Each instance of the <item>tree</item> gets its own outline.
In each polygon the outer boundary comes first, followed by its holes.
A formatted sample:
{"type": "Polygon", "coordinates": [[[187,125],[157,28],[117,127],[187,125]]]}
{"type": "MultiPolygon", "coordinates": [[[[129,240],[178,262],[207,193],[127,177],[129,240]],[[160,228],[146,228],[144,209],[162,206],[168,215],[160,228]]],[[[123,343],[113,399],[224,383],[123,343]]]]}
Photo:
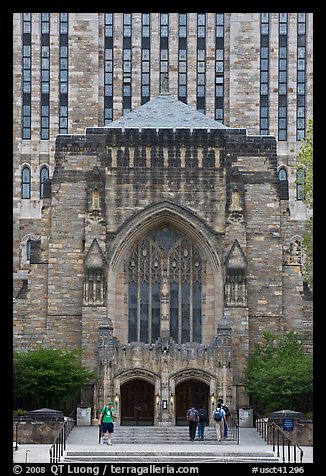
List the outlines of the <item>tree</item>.
{"type": "MultiPolygon", "coordinates": [[[[306,136],[303,140],[298,156],[296,166],[297,174],[299,170],[303,175],[304,179],[303,184],[303,201],[309,208],[313,209],[313,119],[308,117],[307,124],[307,129],[306,136]]],[[[304,260],[303,265],[303,275],[310,288],[313,289],[313,232],[312,219],[308,219],[306,226],[306,232],[303,241],[304,260]]]]}
{"type": "Polygon", "coordinates": [[[34,405],[40,407],[49,406],[51,401],[63,402],[69,398],[73,398],[84,385],[91,380],[96,378],[96,374],[80,366],[78,355],[73,352],[65,350],[43,349],[44,348],[25,352],[14,352],[13,368],[14,374],[13,380],[14,386],[14,397],[26,399],[32,401],[34,405]]]}
{"type": "Polygon", "coordinates": [[[291,331],[279,336],[270,332],[263,333],[263,343],[257,344],[255,350],[249,359],[246,373],[247,379],[246,387],[251,401],[254,402],[258,410],[263,413],[285,409],[291,409],[297,411],[303,411],[312,410],[313,375],[312,362],[312,355],[304,353],[304,347],[302,342],[297,334],[291,331]]]}

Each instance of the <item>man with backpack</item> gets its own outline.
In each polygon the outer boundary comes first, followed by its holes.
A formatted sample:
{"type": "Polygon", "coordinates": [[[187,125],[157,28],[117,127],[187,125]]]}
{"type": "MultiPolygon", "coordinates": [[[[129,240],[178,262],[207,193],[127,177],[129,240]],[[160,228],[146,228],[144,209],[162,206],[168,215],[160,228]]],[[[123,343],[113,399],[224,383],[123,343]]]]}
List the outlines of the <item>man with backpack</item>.
{"type": "Polygon", "coordinates": [[[198,432],[198,436],[199,440],[204,440],[204,433],[205,427],[207,423],[207,412],[204,405],[202,405],[198,411],[199,415],[198,432]]]}
{"type": "Polygon", "coordinates": [[[223,399],[219,397],[218,402],[221,403],[222,407],[225,412],[224,430],[224,439],[227,438],[228,430],[228,418],[230,415],[229,407],[225,404],[223,403],[223,399]]]}
{"type": "Polygon", "coordinates": [[[218,401],[217,407],[213,412],[213,417],[217,438],[217,440],[219,443],[222,439],[224,435],[224,431],[225,413],[224,409],[222,408],[222,404],[218,401]]]}
{"type": "Polygon", "coordinates": [[[194,405],[191,405],[187,412],[187,418],[189,429],[189,441],[194,441],[196,433],[197,426],[199,422],[199,414],[197,409],[196,409],[194,405]]]}

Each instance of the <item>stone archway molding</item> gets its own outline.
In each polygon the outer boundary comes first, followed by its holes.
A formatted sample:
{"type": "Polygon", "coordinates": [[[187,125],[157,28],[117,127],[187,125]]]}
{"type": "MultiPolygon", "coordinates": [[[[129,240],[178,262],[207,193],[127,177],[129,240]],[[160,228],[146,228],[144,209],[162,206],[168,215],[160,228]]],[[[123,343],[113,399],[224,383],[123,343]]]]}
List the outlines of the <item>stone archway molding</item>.
{"type": "Polygon", "coordinates": [[[217,377],[212,373],[205,370],[194,368],[188,368],[179,371],[170,376],[170,381],[174,387],[183,382],[190,380],[196,380],[202,383],[207,384],[210,388],[215,381],[217,377]]]}
{"type": "Polygon", "coordinates": [[[121,372],[115,375],[114,379],[119,381],[119,386],[120,386],[133,380],[140,379],[152,384],[155,386],[160,379],[159,375],[146,369],[142,369],[138,368],[139,369],[132,368],[134,369],[129,369],[121,372]]]}
{"type": "Polygon", "coordinates": [[[175,203],[171,201],[166,200],[147,207],[126,221],[118,231],[115,237],[111,243],[108,258],[109,267],[114,274],[118,272],[121,262],[132,247],[134,243],[151,230],[160,226],[169,225],[187,236],[199,245],[211,264],[216,273],[220,270],[221,262],[218,250],[218,243],[216,237],[220,235],[216,232],[192,211],[188,208],[175,203]]]}

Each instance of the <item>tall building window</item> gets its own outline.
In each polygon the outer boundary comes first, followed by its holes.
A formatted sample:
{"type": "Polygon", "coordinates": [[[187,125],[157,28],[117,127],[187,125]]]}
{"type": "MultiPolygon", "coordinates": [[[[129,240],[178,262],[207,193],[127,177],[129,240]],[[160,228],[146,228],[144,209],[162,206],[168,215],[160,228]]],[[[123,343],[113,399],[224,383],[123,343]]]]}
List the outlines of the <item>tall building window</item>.
{"type": "Polygon", "coordinates": [[[21,198],[24,199],[30,199],[31,189],[31,174],[30,169],[28,166],[24,166],[22,170],[21,177],[21,198]]]}
{"type": "Polygon", "coordinates": [[[59,133],[66,134],[68,133],[68,13],[59,13],[59,133]]]}
{"type": "Polygon", "coordinates": [[[216,16],[216,24],[215,47],[215,118],[217,121],[224,122],[224,14],[219,12],[216,16]]]}
{"type": "Polygon", "coordinates": [[[44,181],[49,179],[49,170],[47,166],[42,166],[40,172],[40,198],[43,198],[44,194],[44,181]]]}
{"type": "Polygon", "coordinates": [[[304,200],[305,196],[304,187],[305,178],[305,174],[303,169],[298,169],[296,176],[296,197],[298,201],[300,201],[304,200]]]}
{"type": "Polygon", "coordinates": [[[31,245],[32,239],[28,239],[26,243],[26,257],[27,261],[30,261],[31,255],[31,245]]]}
{"type": "Polygon", "coordinates": [[[128,297],[129,309],[128,342],[139,341],[147,343],[154,343],[160,335],[160,319],[168,319],[170,323],[170,336],[176,343],[195,342],[201,342],[202,336],[202,287],[203,261],[198,247],[184,236],[166,226],[148,233],[132,250],[125,264],[125,269],[128,275],[128,297]]]}
{"type": "Polygon", "coordinates": [[[150,100],[150,55],[151,51],[150,46],[150,13],[142,13],[141,20],[142,20],[141,41],[141,104],[143,104],[150,100]]]}
{"type": "Polygon", "coordinates": [[[50,13],[41,13],[41,96],[41,119],[40,138],[44,140],[49,140],[50,115],[50,43],[50,13]]]}
{"type": "Polygon", "coordinates": [[[32,79],[31,74],[32,65],[31,38],[31,29],[32,25],[31,18],[31,13],[22,13],[22,28],[23,32],[22,37],[22,139],[27,140],[31,139],[31,83],[32,79]]]}
{"type": "Polygon", "coordinates": [[[104,18],[105,18],[104,39],[104,125],[108,125],[113,119],[113,71],[114,67],[113,58],[113,13],[105,13],[104,18]]]}
{"type": "Polygon", "coordinates": [[[297,101],[296,128],[297,140],[299,141],[303,140],[305,136],[306,120],[306,48],[306,13],[298,13],[297,20],[297,101]]]}
{"type": "Polygon", "coordinates": [[[269,13],[261,13],[260,16],[260,135],[269,135],[269,13]]]}
{"type": "Polygon", "coordinates": [[[206,21],[206,13],[197,13],[197,88],[196,95],[197,103],[196,107],[200,112],[205,113],[205,98],[206,94],[205,90],[206,86],[206,21]]]}
{"type": "Polygon", "coordinates": [[[287,97],[288,79],[287,75],[288,61],[288,48],[287,44],[288,40],[288,20],[287,13],[279,13],[279,50],[278,73],[278,140],[283,141],[287,141],[287,97]]]}
{"type": "Polygon", "coordinates": [[[169,13],[160,13],[160,91],[163,84],[163,78],[168,76],[169,68],[169,13]]]}
{"type": "Polygon", "coordinates": [[[132,13],[124,13],[123,16],[123,89],[122,93],[123,109],[123,115],[131,111],[132,99],[132,44],[131,40],[132,38],[132,13]]]}
{"type": "Polygon", "coordinates": [[[179,13],[178,18],[178,74],[178,99],[183,102],[187,104],[187,34],[187,13],[179,13]]]}

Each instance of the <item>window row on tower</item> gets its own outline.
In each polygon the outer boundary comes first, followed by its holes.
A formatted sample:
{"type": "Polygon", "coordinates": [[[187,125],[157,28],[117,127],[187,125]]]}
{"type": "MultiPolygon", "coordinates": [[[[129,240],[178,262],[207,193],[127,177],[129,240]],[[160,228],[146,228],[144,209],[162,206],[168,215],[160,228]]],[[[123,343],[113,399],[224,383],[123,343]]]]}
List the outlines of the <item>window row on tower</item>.
{"type": "MultiPolygon", "coordinates": [[[[31,171],[30,166],[26,165],[22,167],[21,176],[21,199],[31,199],[31,171]]],[[[44,196],[44,185],[45,181],[49,179],[49,170],[48,166],[43,165],[40,170],[39,181],[39,192],[41,200],[44,196]]]]}

